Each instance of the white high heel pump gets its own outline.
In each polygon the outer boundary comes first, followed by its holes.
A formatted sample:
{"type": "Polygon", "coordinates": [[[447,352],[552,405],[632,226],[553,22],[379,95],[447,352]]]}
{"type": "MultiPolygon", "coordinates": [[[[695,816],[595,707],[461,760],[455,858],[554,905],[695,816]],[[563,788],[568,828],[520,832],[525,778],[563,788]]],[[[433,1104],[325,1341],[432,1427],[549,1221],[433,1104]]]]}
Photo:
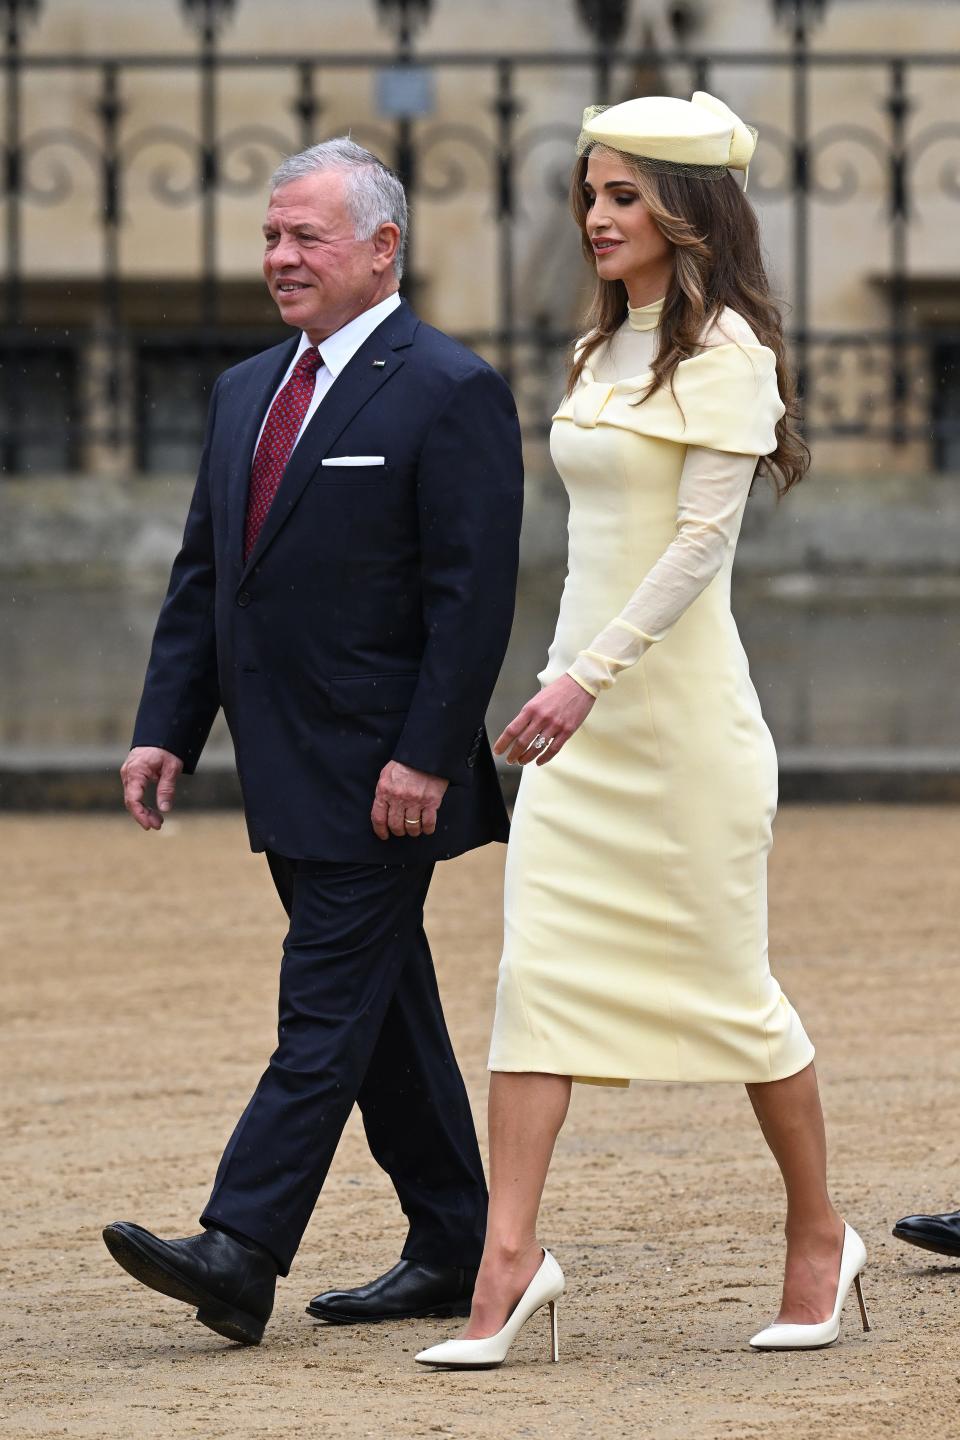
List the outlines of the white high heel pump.
{"type": "Polygon", "coordinates": [[[551,1355],[553,1363],[558,1361],[557,1301],[564,1291],[565,1283],[561,1268],[549,1251],[545,1250],[542,1263],[501,1330],[492,1336],[475,1339],[457,1339],[441,1343],[420,1352],[414,1357],[418,1363],[445,1368],[493,1368],[503,1363],[513,1342],[527,1320],[541,1307],[549,1306],[551,1326],[551,1355]]]}
{"type": "Polygon", "coordinates": [[[862,1293],[860,1276],[867,1259],[865,1247],[858,1233],[845,1222],[838,1286],[832,1315],[823,1322],[811,1324],[773,1324],[752,1337],[749,1343],[754,1349],[795,1349],[820,1348],[833,1344],[840,1335],[840,1315],[851,1286],[855,1286],[864,1332],[869,1331],[870,1327],[862,1293]]]}

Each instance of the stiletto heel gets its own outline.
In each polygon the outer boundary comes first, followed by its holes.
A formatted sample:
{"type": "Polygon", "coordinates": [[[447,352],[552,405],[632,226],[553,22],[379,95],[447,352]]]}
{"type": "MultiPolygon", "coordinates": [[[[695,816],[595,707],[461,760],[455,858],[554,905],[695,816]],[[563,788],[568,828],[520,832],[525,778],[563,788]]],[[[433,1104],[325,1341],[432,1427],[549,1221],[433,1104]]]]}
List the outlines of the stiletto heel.
{"type": "Polygon", "coordinates": [[[841,1309],[852,1286],[856,1289],[864,1331],[870,1330],[862,1295],[860,1275],[866,1263],[866,1251],[860,1236],[845,1222],[838,1284],[833,1312],[826,1321],[813,1324],[775,1323],[751,1338],[750,1345],[756,1349],[796,1349],[821,1348],[832,1344],[839,1338],[841,1309]]]}
{"type": "Polygon", "coordinates": [[[559,1358],[556,1302],[565,1289],[563,1273],[552,1254],[545,1250],[541,1265],[500,1331],[492,1336],[475,1339],[456,1339],[433,1346],[415,1355],[416,1362],[443,1368],[493,1368],[503,1363],[513,1342],[528,1319],[542,1307],[549,1306],[551,1327],[551,1356],[555,1363],[559,1358]]]}

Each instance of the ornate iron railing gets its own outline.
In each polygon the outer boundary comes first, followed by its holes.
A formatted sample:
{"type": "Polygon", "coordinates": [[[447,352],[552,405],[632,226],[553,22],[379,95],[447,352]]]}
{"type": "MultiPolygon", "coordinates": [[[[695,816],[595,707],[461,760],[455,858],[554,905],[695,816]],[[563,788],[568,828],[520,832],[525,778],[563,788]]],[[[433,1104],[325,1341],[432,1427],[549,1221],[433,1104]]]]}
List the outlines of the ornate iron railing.
{"type": "MultiPolygon", "coordinates": [[[[462,337],[491,357],[515,387],[528,420],[544,420],[555,394],[559,352],[569,339],[553,308],[527,295],[518,244],[531,202],[558,206],[565,194],[576,106],[563,99],[564,121],[531,117],[523,96],[532,76],[582,91],[584,102],[616,99],[652,70],[678,93],[712,88],[736,101],[736,73],[759,71],[781,78],[787,119],[761,118],[764,142],[750,176],[750,192],[767,216],[781,207],[783,245],[773,259],[790,295],[790,336],[810,437],[921,444],[941,468],[960,468],[960,310],[917,320],[910,249],[922,199],[944,205],[960,200],[960,121],[926,106],[922,98],[932,77],[960,78],[960,51],[908,54],[811,51],[804,4],[792,0],[793,36],[784,51],[707,53],[614,49],[619,17],[611,12],[596,23],[596,44],[582,53],[414,53],[414,30],[430,11],[426,0],[377,0],[396,27],[395,52],[237,54],[220,49],[220,31],[234,0],[181,0],[199,32],[195,53],[92,55],[31,53],[24,42],[41,0],[0,0],[6,40],[3,64],[2,229],[5,263],[0,316],[0,465],[5,473],[96,465],[104,452],[120,453],[133,470],[187,466],[202,423],[202,392],[217,368],[275,338],[274,321],[247,296],[237,316],[238,281],[225,274],[221,258],[225,205],[262,191],[278,156],[348,128],[397,166],[418,204],[454,204],[480,191],[487,195],[496,259],[486,321],[462,337]],[[844,207],[854,207],[865,237],[884,237],[873,323],[862,330],[818,324],[819,223],[844,207]],[[179,284],[186,294],[175,322],[160,324],[167,297],[133,272],[124,246],[135,195],[197,222],[193,277],[179,284]],[[100,255],[68,297],[29,263],[28,222],[76,213],[81,201],[100,255]],[[436,82],[452,75],[485,91],[485,108],[471,124],[415,113],[436,82]],[[49,98],[78,87],[87,93],[86,119],[74,125],[28,123],[31,88],[40,84],[49,98]],[[187,78],[197,103],[194,124],[176,114],[146,119],[139,92],[161,77],[175,88],[187,78]],[[269,75],[276,112],[263,120],[226,121],[225,95],[269,75]],[[840,120],[822,112],[814,81],[829,72],[855,78],[865,100],[840,120]],[[358,102],[348,111],[340,94],[343,76],[367,77],[384,71],[393,88],[380,116],[358,102]],[[177,355],[195,382],[156,406],[150,397],[165,355],[177,355]]],[[[416,291],[419,250],[414,226],[409,271],[416,291]]],[[[444,325],[442,293],[431,306],[431,318],[444,325]]],[[[561,243],[577,248],[569,226],[561,243]]]]}

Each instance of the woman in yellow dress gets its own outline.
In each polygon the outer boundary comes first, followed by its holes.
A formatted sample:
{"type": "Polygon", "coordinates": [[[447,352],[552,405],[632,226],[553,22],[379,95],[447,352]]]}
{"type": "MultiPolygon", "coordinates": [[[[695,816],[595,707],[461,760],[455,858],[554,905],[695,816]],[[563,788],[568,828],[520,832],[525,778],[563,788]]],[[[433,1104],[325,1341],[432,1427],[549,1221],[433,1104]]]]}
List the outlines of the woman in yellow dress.
{"type": "Polygon", "coordinates": [[[862,1241],[837,1213],[827,1190],[824,1128],[810,1040],[767,965],[766,865],[777,793],[777,760],[730,609],[730,573],[744,506],[759,466],[783,493],[803,477],[808,455],[794,428],[796,410],[777,311],[770,298],[754,212],[730,170],[747,168],[757,137],[719,99],[697,92],[691,102],[650,96],[586,114],[572,190],[573,209],[598,280],[590,328],[575,348],[567,393],[554,418],[551,453],[569,494],[569,565],[557,626],[539,691],[501,735],[496,750],[524,766],[507,858],[504,945],[490,1060],[490,1209],[485,1250],[466,1332],[417,1356],[427,1365],[482,1366],[501,1363],[518,1328],[538,1307],[550,1305],[556,1358],[556,1301],[564,1286],[558,1264],[537,1240],[536,1221],[546,1174],[575,1080],[611,1085],[637,1080],[743,1081],[785,1183],[787,1252],[781,1307],[776,1322],[750,1341],[757,1348],[810,1348],[835,1341],[841,1306],[866,1261],[862,1241]]]}

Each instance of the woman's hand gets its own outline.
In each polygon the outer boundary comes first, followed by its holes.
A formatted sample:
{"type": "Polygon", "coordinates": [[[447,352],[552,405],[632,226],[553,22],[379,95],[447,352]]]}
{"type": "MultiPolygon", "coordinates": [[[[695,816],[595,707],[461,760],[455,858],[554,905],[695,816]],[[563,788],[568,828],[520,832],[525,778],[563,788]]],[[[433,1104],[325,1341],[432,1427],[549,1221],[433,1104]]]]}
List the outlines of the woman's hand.
{"type": "Polygon", "coordinates": [[[553,758],[584,721],[596,700],[567,674],[547,686],[529,701],[497,739],[493,752],[498,755],[507,754],[507,762],[525,764],[532,760],[541,766],[553,758]],[[536,740],[543,740],[545,744],[535,745],[536,740]]]}

